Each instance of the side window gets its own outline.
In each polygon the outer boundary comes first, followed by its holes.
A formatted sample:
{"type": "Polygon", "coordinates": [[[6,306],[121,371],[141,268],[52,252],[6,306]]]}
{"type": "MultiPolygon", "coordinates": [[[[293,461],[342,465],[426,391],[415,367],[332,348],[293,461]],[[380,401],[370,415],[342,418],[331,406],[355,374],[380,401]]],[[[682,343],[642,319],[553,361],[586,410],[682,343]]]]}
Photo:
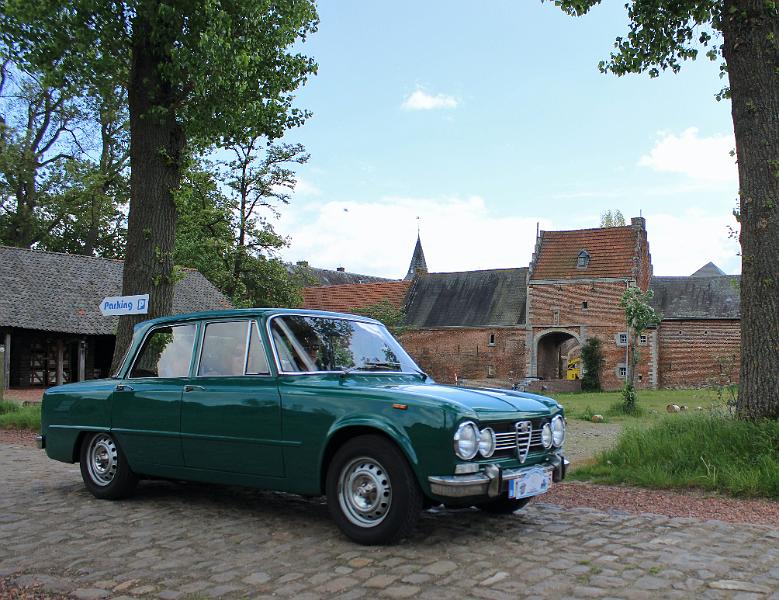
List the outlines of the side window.
{"type": "Polygon", "coordinates": [[[269,369],[267,355],[259,334],[257,323],[253,321],[250,326],[251,328],[248,358],[246,372],[248,374],[269,374],[269,369]]]}
{"type": "Polygon", "coordinates": [[[132,378],[155,377],[163,377],[167,378],[184,377],[188,375],[197,325],[189,324],[156,329],[148,336],[128,376],[132,378]]]}
{"type": "Polygon", "coordinates": [[[230,376],[243,375],[246,357],[246,347],[249,321],[235,321],[233,322],[219,322],[207,324],[203,337],[203,344],[197,376],[230,376]]]}

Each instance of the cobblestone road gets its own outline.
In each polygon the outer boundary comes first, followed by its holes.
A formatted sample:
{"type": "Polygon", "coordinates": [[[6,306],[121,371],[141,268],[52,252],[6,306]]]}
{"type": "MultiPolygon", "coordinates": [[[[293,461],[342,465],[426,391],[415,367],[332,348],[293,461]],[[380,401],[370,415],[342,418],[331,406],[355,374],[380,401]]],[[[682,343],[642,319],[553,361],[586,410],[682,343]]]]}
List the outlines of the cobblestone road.
{"type": "Polygon", "coordinates": [[[779,530],[766,527],[578,509],[566,510],[537,501],[511,517],[493,517],[474,510],[426,512],[414,537],[394,547],[366,548],[354,545],[342,537],[331,522],[322,499],[309,499],[272,493],[159,482],[143,483],[134,498],[119,502],[96,501],[83,488],[77,466],[53,462],[35,449],[0,444],[0,576],[14,575],[17,585],[39,584],[47,591],[66,593],[85,600],[104,598],[320,598],[485,598],[491,600],[526,598],[779,598],[779,530]]]}

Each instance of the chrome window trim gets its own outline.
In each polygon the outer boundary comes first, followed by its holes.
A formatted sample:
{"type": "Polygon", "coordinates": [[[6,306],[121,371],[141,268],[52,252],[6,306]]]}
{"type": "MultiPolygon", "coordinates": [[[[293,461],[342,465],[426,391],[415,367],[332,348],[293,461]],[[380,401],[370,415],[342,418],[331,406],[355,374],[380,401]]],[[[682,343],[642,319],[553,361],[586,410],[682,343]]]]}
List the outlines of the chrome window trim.
{"type": "MultiPolygon", "coordinates": [[[[383,324],[375,320],[367,318],[338,316],[325,315],[314,313],[297,313],[275,313],[267,317],[266,322],[266,330],[273,354],[274,362],[279,375],[308,375],[339,374],[345,372],[341,370],[313,371],[287,371],[283,370],[280,363],[279,354],[271,328],[271,323],[274,319],[287,316],[298,317],[323,318],[337,320],[359,322],[376,325],[382,328],[386,328],[383,324]]],[[[418,375],[418,372],[398,371],[365,371],[355,370],[354,373],[380,375],[418,375]]],[[[404,349],[403,349],[406,354],[413,364],[417,365],[404,349]]]]}
{"type": "Polygon", "coordinates": [[[163,379],[169,380],[174,379],[188,379],[191,371],[195,350],[199,336],[199,322],[184,321],[184,322],[160,324],[151,328],[146,332],[130,365],[123,380],[131,379],[136,380],[163,379]],[[192,348],[190,354],[189,366],[186,375],[178,377],[162,377],[158,376],[132,377],[132,371],[144,348],[146,342],[151,334],[161,329],[170,328],[191,325],[195,327],[195,333],[192,348]]]}

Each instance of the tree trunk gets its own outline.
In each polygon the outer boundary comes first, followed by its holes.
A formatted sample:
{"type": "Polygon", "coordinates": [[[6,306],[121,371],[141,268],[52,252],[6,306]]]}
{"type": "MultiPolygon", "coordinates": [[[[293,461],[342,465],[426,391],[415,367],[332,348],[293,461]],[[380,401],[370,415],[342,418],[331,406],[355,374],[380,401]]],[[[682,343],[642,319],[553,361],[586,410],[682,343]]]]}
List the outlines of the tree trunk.
{"type": "Polygon", "coordinates": [[[130,126],[130,199],[126,253],[124,264],[122,295],[150,293],[148,315],[120,316],[112,367],[112,371],[116,369],[132,338],[133,326],[142,320],[172,314],[174,287],[172,256],[175,236],[176,208],[173,196],[181,181],[181,160],[185,140],[180,126],[176,120],[170,91],[160,75],[157,67],[165,61],[164,42],[158,32],[152,32],[152,21],[155,10],[154,2],[143,2],[133,22],[133,44],[128,95],[130,126]]]}
{"type": "Polygon", "coordinates": [[[741,290],[741,353],[740,386],[736,413],[744,419],[779,418],[779,207],[779,55],[779,15],[763,0],[724,0],[722,30],[724,40],[723,51],[728,67],[739,174],[742,265],[741,290]]]}

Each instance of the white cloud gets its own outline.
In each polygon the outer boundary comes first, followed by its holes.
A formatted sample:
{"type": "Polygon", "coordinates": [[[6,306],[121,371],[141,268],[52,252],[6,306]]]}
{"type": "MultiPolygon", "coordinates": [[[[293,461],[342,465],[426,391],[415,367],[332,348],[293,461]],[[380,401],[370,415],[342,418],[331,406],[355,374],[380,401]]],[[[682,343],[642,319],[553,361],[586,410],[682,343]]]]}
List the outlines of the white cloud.
{"type": "Polygon", "coordinates": [[[739,244],[737,240],[729,238],[729,228],[738,225],[730,214],[716,214],[696,208],[691,208],[675,214],[646,214],[648,235],[655,275],[690,275],[711,260],[724,271],[731,274],[740,272],[739,244]]]}
{"type": "Polygon", "coordinates": [[[720,183],[737,181],[738,176],[735,157],[729,155],[735,146],[734,135],[717,135],[709,137],[701,137],[697,128],[690,127],[678,135],[668,132],[660,132],[659,138],[649,153],[641,157],[638,164],[660,172],[682,174],[698,182],[720,183]]]}
{"type": "Polygon", "coordinates": [[[446,109],[453,109],[457,107],[459,102],[455,97],[449,95],[441,94],[432,95],[421,89],[417,89],[408,96],[404,101],[400,107],[406,110],[423,110],[446,109]]]}
{"type": "Polygon", "coordinates": [[[300,196],[317,196],[321,195],[321,190],[315,185],[309,181],[305,179],[298,177],[296,183],[294,191],[295,195],[300,196]]]}
{"type": "MultiPolygon", "coordinates": [[[[291,247],[282,252],[286,260],[306,260],[314,266],[333,269],[341,265],[352,272],[398,278],[405,276],[417,236],[417,216],[420,217],[422,242],[428,266],[431,271],[455,271],[528,266],[535,242],[536,218],[502,217],[491,213],[482,198],[474,196],[438,198],[386,197],[370,202],[329,202],[325,204],[289,207],[284,210],[278,230],[291,238],[291,247]]],[[[552,229],[550,220],[541,220],[541,229],[552,229]]]]}

